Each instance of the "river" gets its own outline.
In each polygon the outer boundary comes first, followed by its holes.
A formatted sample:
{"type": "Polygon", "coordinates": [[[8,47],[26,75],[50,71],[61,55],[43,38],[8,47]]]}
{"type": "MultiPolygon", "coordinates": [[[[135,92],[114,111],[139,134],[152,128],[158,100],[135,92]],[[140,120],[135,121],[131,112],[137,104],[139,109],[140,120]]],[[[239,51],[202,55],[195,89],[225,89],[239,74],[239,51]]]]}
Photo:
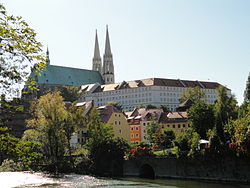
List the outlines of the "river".
{"type": "Polygon", "coordinates": [[[250,185],[230,184],[223,184],[207,182],[192,181],[180,180],[174,180],[162,179],[152,180],[136,178],[111,179],[103,178],[97,178],[92,176],[71,174],[69,175],[63,175],[60,177],[55,178],[42,173],[17,172],[0,172],[0,188],[30,188],[34,187],[45,188],[86,188],[90,187],[92,188],[96,187],[101,188],[101,187],[122,188],[138,188],[155,187],[178,188],[236,188],[234,187],[241,188],[249,188],[250,185]]]}

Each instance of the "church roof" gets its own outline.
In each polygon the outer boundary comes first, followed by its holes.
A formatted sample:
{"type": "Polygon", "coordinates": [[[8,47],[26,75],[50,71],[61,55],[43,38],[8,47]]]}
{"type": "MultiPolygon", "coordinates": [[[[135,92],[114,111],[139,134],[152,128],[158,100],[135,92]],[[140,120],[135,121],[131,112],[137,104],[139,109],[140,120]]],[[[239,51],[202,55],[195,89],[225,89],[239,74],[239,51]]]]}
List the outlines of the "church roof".
{"type": "Polygon", "coordinates": [[[97,83],[104,84],[102,77],[98,71],[89,70],[76,68],[67,67],[52,65],[47,65],[47,69],[40,73],[42,74],[36,78],[36,80],[38,84],[59,85],[74,86],[78,86],[86,84],[97,83]]]}

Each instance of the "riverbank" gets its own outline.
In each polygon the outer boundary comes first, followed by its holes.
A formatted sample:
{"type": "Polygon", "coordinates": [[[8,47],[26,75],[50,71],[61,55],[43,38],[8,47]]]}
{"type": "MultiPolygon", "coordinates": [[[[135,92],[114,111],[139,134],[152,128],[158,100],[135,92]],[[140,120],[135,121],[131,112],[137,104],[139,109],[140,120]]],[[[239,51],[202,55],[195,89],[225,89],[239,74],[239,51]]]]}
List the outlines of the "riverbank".
{"type": "Polygon", "coordinates": [[[1,188],[27,187],[40,187],[61,188],[65,188],[69,187],[74,188],[103,187],[120,188],[120,187],[133,188],[163,187],[170,188],[185,188],[189,187],[196,188],[236,188],[234,187],[243,188],[248,188],[248,185],[236,184],[226,184],[206,182],[197,181],[193,181],[166,179],[158,179],[154,180],[150,179],[134,178],[124,178],[118,179],[104,178],[100,178],[92,176],[86,175],[70,174],[62,176],[56,178],[52,178],[46,174],[40,173],[18,172],[0,172],[0,176],[1,188]]]}

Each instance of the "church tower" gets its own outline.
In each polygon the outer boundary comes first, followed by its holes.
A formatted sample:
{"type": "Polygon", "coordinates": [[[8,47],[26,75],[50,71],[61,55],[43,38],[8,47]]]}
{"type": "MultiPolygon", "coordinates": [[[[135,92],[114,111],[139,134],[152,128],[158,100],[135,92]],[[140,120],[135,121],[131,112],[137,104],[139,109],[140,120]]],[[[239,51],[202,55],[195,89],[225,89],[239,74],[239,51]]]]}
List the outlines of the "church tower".
{"type": "Polygon", "coordinates": [[[106,31],[106,35],[105,52],[103,58],[103,77],[105,84],[110,84],[115,82],[114,71],[113,59],[111,51],[109,36],[108,30],[108,26],[107,25],[106,31]]]}
{"type": "Polygon", "coordinates": [[[99,71],[102,76],[102,63],[99,49],[99,45],[98,40],[97,31],[96,29],[95,43],[94,52],[94,56],[92,62],[92,70],[99,71]]]}

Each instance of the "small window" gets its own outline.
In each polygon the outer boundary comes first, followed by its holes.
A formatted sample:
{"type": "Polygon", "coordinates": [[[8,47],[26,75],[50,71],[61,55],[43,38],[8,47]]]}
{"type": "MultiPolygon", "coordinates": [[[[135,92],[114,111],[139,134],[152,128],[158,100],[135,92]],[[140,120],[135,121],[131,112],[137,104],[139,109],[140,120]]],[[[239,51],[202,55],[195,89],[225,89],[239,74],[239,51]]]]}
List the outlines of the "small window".
{"type": "Polygon", "coordinates": [[[175,128],[175,125],[172,125],[173,128],[175,128]]]}
{"type": "Polygon", "coordinates": [[[132,132],[134,130],[132,126],[131,129],[132,132]]]}
{"type": "Polygon", "coordinates": [[[187,127],[185,126],[187,125],[183,124],[183,128],[187,127]]]}
{"type": "Polygon", "coordinates": [[[136,126],[136,130],[139,130],[138,126],[137,128],[136,126]]]}
{"type": "Polygon", "coordinates": [[[136,134],[136,138],[140,137],[139,136],[139,134],[136,134]]]}
{"type": "Polygon", "coordinates": [[[182,127],[180,126],[182,125],[178,124],[178,128],[182,127]]]}

